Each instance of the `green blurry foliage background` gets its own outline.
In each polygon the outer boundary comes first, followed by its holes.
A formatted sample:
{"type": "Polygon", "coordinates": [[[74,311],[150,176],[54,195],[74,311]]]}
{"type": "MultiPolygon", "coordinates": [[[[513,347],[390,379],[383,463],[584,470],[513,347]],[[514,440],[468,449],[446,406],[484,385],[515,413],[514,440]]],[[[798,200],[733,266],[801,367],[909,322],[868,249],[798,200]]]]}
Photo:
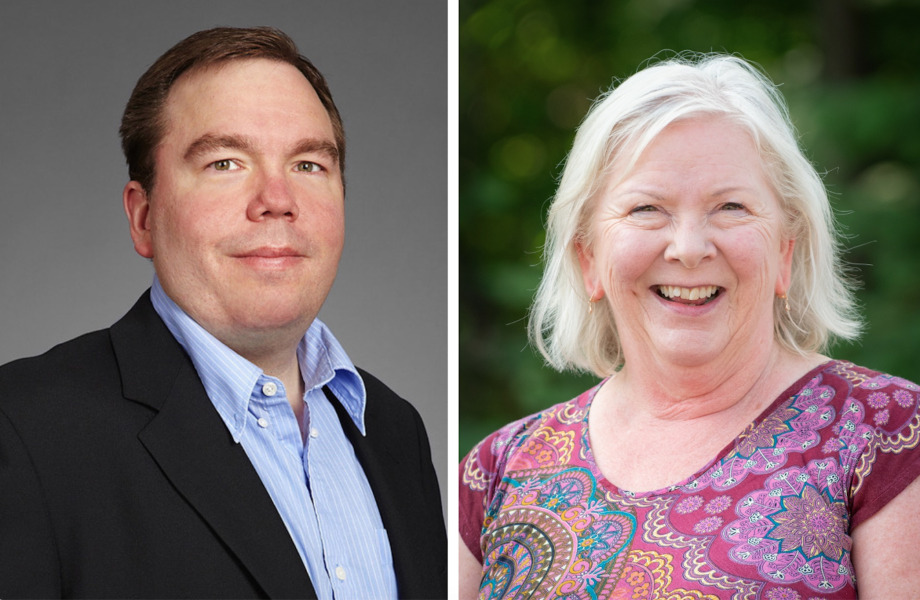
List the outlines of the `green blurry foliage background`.
{"type": "Polygon", "coordinates": [[[596,382],[595,376],[554,373],[526,343],[526,314],[540,276],[545,213],[576,128],[595,97],[663,51],[734,52],[760,65],[782,88],[806,153],[823,175],[847,240],[846,260],[855,266],[863,287],[858,294],[869,328],[859,343],[834,345],[830,355],[920,381],[920,105],[920,3],[916,0],[781,0],[742,2],[735,0],[460,0],[459,182],[460,456],[485,435],[509,421],[574,396],[596,382]]]}

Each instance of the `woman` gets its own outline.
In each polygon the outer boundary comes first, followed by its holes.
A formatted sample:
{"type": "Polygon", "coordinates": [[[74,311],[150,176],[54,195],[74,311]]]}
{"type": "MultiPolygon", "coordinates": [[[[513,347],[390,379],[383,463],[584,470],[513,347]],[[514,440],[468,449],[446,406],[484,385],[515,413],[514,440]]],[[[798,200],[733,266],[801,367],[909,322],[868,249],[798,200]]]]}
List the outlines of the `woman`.
{"type": "Polygon", "coordinates": [[[849,282],[843,277],[828,199],[821,180],[798,147],[784,104],[772,83],[740,58],[725,56],[674,59],[642,70],[596,103],[579,129],[549,215],[545,273],[531,313],[530,337],[553,367],[591,370],[604,379],[581,396],[504,427],[476,446],[460,465],[461,598],[783,598],[916,597],[918,586],[920,476],[920,388],[912,383],[821,355],[830,337],[855,338],[861,330],[849,282]]]}

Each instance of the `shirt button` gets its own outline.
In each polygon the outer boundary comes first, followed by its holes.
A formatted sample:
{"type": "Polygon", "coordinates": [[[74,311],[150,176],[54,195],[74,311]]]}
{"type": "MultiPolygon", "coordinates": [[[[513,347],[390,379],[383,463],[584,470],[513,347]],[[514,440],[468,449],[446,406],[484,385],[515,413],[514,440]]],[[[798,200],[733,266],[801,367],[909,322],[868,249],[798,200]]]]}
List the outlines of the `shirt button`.
{"type": "Polygon", "coordinates": [[[346,577],[346,572],[343,566],[337,566],[335,570],[336,577],[341,581],[344,581],[346,577]]]}
{"type": "Polygon", "coordinates": [[[269,421],[265,418],[263,417],[258,419],[257,424],[263,429],[268,427],[269,425],[269,421]]]}
{"type": "Polygon", "coordinates": [[[319,432],[317,428],[311,428],[310,433],[310,437],[313,438],[317,438],[319,434],[319,432]]]}
{"type": "Polygon", "coordinates": [[[278,387],[274,382],[269,381],[262,386],[262,391],[265,396],[270,397],[274,396],[277,393],[278,387]]]}

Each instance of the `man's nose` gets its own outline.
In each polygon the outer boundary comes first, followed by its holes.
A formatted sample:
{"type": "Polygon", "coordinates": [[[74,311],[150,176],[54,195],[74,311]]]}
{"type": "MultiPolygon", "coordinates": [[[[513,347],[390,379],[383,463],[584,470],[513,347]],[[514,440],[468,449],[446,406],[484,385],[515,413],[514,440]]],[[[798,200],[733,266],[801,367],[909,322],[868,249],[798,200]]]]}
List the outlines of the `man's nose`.
{"type": "Polygon", "coordinates": [[[686,268],[693,269],[700,265],[704,260],[715,256],[716,249],[711,237],[710,225],[701,220],[688,220],[679,221],[673,225],[673,231],[664,255],[665,259],[669,261],[680,261],[686,268]]]}
{"type": "Polygon", "coordinates": [[[299,213],[298,203],[289,183],[283,175],[264,174],[257,183],[257,188],[247,208],[247,215],[250,220],[257,221],[267,218],[285,218],[292,221],[298,217],[299,213]]]}

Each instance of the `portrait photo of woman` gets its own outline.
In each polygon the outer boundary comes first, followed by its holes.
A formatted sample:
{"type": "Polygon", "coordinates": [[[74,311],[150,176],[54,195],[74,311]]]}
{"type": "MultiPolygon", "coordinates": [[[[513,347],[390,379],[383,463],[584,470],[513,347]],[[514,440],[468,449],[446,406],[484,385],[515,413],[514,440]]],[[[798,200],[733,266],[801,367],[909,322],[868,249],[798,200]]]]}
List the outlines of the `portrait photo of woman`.
{"type": "MultiPolygon", "coordinates": [[[[830,351],[858,338],[867,326],[857,296],[857,275],[844,257],[847,245],[825,182],[802,142],[781,89],[761,66],[733,51],[658,53],[597,98],[578,125],[549,203],[534,202],[534,211],[545,211],[542,273],[526,318],[529,341],[549,368],[594,375],[585,391],[555,400],[494,430],[472,445],[459,466],[460,598],[910,598],[920,584],[916,561],[920,530],[915,514],[920,501],[920,388],[907,378],[853,362],[830,351]]],[[[461,430],[465,399],[461,381],[461,430]]]]}

